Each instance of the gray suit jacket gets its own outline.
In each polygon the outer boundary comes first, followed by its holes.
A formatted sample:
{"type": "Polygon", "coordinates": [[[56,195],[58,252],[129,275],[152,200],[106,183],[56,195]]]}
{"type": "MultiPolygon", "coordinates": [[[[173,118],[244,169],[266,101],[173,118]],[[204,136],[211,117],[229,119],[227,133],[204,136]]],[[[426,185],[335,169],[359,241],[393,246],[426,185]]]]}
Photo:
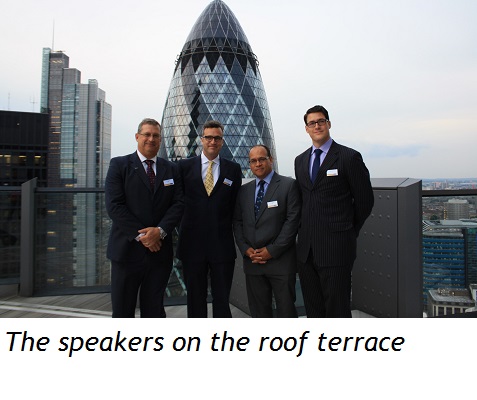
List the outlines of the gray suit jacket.
{"type": "Polygon", "coordinates": [[[257,219],[255,219],[254,209],[256,184],[255,180],[242,186],[239,192],[234,214],[234,232],[236,243],[244,259],[244,272],[248,274],[287,274],[296,272],[296,237],[300,216],[300,205],[301,201],[298,187],[294,179],[282,176],[274,172],[270,184],[265,194],[257,219]],[[252,264],[251,259],[243,255],[249,247],[256,248],[266,247],[273,258],[265,264],[252,264]]]}

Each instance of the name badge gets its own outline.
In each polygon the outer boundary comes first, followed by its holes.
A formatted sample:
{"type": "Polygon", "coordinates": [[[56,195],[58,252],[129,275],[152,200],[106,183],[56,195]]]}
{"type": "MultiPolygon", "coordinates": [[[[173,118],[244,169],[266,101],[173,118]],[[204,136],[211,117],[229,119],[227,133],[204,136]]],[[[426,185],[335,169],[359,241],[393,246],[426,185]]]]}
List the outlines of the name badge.
{"type": "Polygon", "coordinates": [[[163,181],[164,186],[169,186],[174,185],[174,180],[172,179],[168,179],[163,181]]]}
{"type": "Polygon", "coordinates": [[[328,170],[327,172],[327,176],[338,176],[338,169],[331,169],[333,170],[328,170]]]}
{"type": "Polygon", "coordinates": [[[278,202],[276,201],[269,201],[271,202],[267,202],[267,207],[270,208],[278,207],[278,202]]]}
{"type": "Polygon", "coordinates": [[[229,180],[230,179],[225,178],[223,183],[227,185],[228,186],[232,186],[233,181],[229,180]]]}

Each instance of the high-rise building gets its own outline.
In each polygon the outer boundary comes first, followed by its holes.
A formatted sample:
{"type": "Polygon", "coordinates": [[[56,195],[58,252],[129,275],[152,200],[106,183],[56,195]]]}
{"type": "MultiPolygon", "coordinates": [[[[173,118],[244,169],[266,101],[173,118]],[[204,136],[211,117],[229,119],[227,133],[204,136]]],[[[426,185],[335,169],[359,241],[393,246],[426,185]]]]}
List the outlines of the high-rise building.
{"type": "MultiPolygon", "coordinates": [[[[69,68],[69,57],[62,52],[43,48],[41,99],[41,111],[49,114],[48,157],[48,186],[68,188],[101,188],[104,184],[111,153],[111,105],[106,102],[105,92],[99,88],[96,80],[90,79],[87,84],[81,84],[81,72],[74,68],[69,68]]],[[[61,290],[63,286],[70,287],[92,286],[104,283],[104,277],[109,277],[109,263],[103,251],[104,243],[100,243],[100,234],[110,222],[107,217],[101,195],[94,192],[74,192],[66,194],[61,192],[57,195],[50,193],[41,198],[41,204],[49,218],[40,221],[38,229],[44,233],[42,246],[43,252],[38,253],[37,260],[40,265],[35,280],[36,290],[39,294],[47,287],[49,291],[61,290]]]]}
{"type": "Polygon", "coordinates": [[[17,283],[19,274],[21,254],[20,250],[21,226],[21,192],[19,187],[28,180],[37,178],[37,185],[44,188],[47,183],[48,119],[48,115],[30,112],[0,111],[0,244],[0,286],[2,282],[17,283]]]}
{"type": "Polygon", "coordinates": [[[48,115],[39,113],[10,111],[0,111],[0,186],[20,186],[25,182],[35,177],[38,178],[38,186],[47,186],[48,123],[48,115]]]}
{"type": "Polygon", "coordinates": [[[445,219],[451,220],[468,219],[470,216],[469,202],[467,200],[459,199],[451,199],[445,204],[446,214],[447,218],[445,219]]]}
{"type": "Polygon", "coordinates": [[[50,114],[49,132],[48,165],[48,187],[86,187],[91,188],[103,186],[111,153],[111,105],[106,102],[105,92],[99,88],[96,80],[90,79],[87,84],[81,84],[81,71],[69,67],[69,57],[61,51],[55,52],[48,48],[43,48],[41,99],[41,112],[50,114]]]}
{"type": "Polygon", "coordinates": [[[427,303],[428,291],[432,289],[462,289],[468,287],[469,284],[477,283],[477,223],[469,221],[450,221],[446,220],[436,221],[426,221],[423,221],[423,288],[424,302],[427,303]]]}
{"type": "Polygon", "coordinates": [[[275,170],[278,170],[272,126],[267,100],[258,66],[258,61],[238,20],[226,4],[220,0],[214,0],[204,10],[194,25],[177,59],[164,110],[162,122],[163,139],[160,151],[161,156],[173,161],[198,155],[202,149],[200,138],[203,124],[212,119],[220,121],[224,126],[224,143],[220,156],[237,162],[241,165],[244,178],[253,176],[249,168],[248,157],[249,150],[253,145],[266,144],[275,156],[275,170]]]}

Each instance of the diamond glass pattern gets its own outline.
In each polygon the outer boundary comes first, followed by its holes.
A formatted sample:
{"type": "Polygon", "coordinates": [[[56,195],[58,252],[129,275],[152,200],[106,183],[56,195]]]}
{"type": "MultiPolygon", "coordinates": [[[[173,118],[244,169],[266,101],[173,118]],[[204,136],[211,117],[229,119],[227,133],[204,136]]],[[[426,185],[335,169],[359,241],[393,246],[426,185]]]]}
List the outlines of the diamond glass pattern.
{"type": "MultiPolygon", "coordinates": [[[[221,152],[222,157],[236,161],[241,165],[244,178],[253,177],[248,161],[249,148],[257,144],[264,144],[270,148],[272,154],[276,156],[272,125],[265,92],[258,67],[258,61],[239,22],[226,4],[220,0],[214,0],[204,10],[194,25],[177,59],[176,64],[163,114],[162,125],[163,138],[159,155],[172,161],[199,155],[202,150],[200,138],[204,122],[212,119],[220,121],[224,126],[224,142],[221,152]]],[[[275,156],[274,161],[274,170],[279,171],[275,156]]]]}

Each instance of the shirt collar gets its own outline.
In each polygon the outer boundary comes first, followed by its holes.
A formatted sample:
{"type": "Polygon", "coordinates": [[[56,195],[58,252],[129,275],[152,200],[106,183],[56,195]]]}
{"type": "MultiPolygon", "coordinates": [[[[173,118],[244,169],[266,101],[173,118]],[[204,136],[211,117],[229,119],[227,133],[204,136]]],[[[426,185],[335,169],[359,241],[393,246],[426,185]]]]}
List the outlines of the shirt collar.
{"type": "Polygon", "coordinates": [[[257,178],[256,179],[256,186],[258,186],[259,182],[262,180],[264,180],[265,181],[267,185],[269,185],[273,176],[274,172],[274,170],[272,170],[265,178],[261,179],[257,178]]]}
{"type": "Polygon", "coordinates": [[[153,160],[155,164],[156,162],[157,164],[157,155],[153,156],[155,157],[149,158],[148,158],[143,155],[142,154],[138,149],[137,152],[137,153],[139,157],[141,162],[143,163],[146,160],[153,160]]]}
{"type": "MultiPolygon", "coordinates": [[[[322,152],[326,154],[329,150],[333,141],[331,138],[330,138],[327,142],[318,148],[322,150],[322,152]]],[[[313,144],[312,147],[311,153],[313,154],[313,153],[317,147],[316,148],[313,144]]]]}
{"type": "MultiPolygon", "coordinates": [[[[201,154],[201,164],[204,164],[209,162],[209,159],[205,156],[203,152],[201,154]]],[[[215,164],[220,165],[220,155],[219,155],[214,159],[211,161],[215,163],[215,164]]]]}

